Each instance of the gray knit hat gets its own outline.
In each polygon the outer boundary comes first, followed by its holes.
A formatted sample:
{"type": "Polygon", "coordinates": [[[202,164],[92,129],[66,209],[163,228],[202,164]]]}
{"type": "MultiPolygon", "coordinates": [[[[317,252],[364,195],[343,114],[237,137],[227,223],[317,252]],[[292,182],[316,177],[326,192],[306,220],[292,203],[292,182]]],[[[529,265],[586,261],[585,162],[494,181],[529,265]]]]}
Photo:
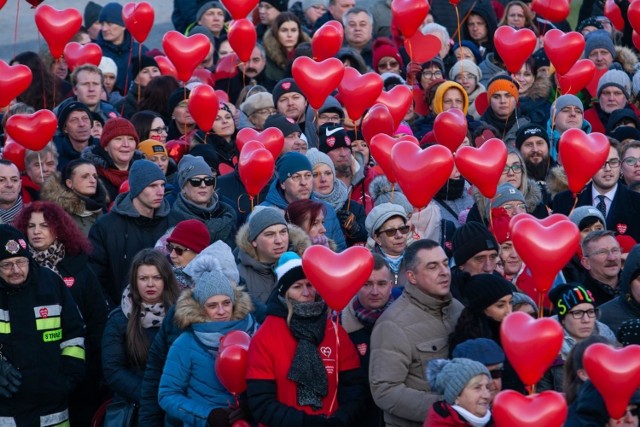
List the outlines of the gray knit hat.
{"type": "Polygon", "coordinates": [[[201,156],[195,156],[188,154],[183,156],[178,165],[178,182],[180,189],[184,188],[189,179],[198,175],[205,175],[209,177],[213,177],[211,169],[209,166],[201,156]]]}
{"type": "Polygon", "coordinates": [[[602,213],[596,208],[592,206],[582,206],[574,209],[569,216],[569,220],[574,223],[579,228],[581,223],[586,217],[595,217],[604,225],[606,225],[606,221],[602,213]]]}
{"type": "Polygon", "coordinates": [[[385,175],[380,175],[372,180],[369,186],[369,192],[374,202],[374,206],[375,206],[385,203],[392,203],[403,207],[407,216],[413,213],[414,208],[413,206],[402,192],[401,187],[397,184],[392,184],[385,175]]]}
{"type": "Polygon", "coordinates": [[[228,296],[232,302],[235,302],[235,294],[232,284],[226,276],[217,270],[212,270],[204,273],[197,279],[193,291],[193,298],[203,307],[207,300],[213,296],[220,295],[228,296]]]}
{"type": "Polygon", "coordinates": [[[280,210],[271,207],[261,206],[257,206],[248,218],[249,236],[249,242],[255,241],[258,236],[262,231],[271,226],[280,224],[287,225],[286,221],[283,214],[280,210]]]}
{"type": "Polygon", "coordinates": [[[395,216],[401,216],[406,222],[408,218],[404,208],[402,206],[390,203],[382,203],[382,204],[375,206],[368,214],[365,221],[365,227],[371,238],[374,238],[376,231],[378,231],[387,220],[395,216]]]}
{"type": "Polygon", "coordinates": [[[321,163],[328,165],[332,171],[335,179],[336,173],[334,164],[330,157],[326,154],[321,152],[315,148],[311,148],[307,151],[306,155],[310,162],[311,162],[312,168],[321,163]]]}
{"type": "Polygon", "coordinates": [[[323,0],[303,0],[301,1],[302,5],[302,10],[306,12],[307,10],[313,6],[317,5],[321,5],[325,7],[326,9],[327,5],[327,1],[323,0]]]}
{"type": "Polygon", "coordinates": [[[602,91],[607,87],[613,86],[618,88],[623,91],[627,100],[630,98],[631,90],[631,81],[628,75],[624,71],[615,69],[611,69],[604,73],[600,79],[598,83],[597,90],[597,97],[600,97],[602,91]]]}
{"type": "Polygon", "coordinates": [[[584,54],[585,58],[588,58],[590,53],[595,49],[599,48],[608,50],[615,59],[616,53],[615,46],[612,40],[610,33],[605,30],[597,30],[587,34],[585,37],[585,49],[584,54]]]}
{"type": "Polygon", "coordinates": [[[198,22],[202,17],[209,9],[214,9],[212,8],[223,10],[221,11],[226,12],[226,10],[219,1],[210,1],[205,3],[197,10],[195,22],[198,22]]]}
{"type": "Polygon", "coordinates": [[[145,159],[141,159],[134,162],[130,168],[128,180],[129,182],[129,195],[131,199],[136,197],[148,186],[152,183],[159,180],[166,182],[166,178],[164,174],[157,164],[145,159]]]}
{"type": "Polygon", "coordinates": [[[443,359],[436,359],[429,361],[426,372],[427,380],[429,381],[431,389],[438,393],[443,394],[445,401],[451,405],[455,404],[456,399],[462,392],[471,379],[479,375],[485,375],[490,378],[490,373],[484,364],[479,362],[463,358],[455,358],[451,360],[443,359]]]}
{"type": "Polygon", "coordinates": [[[482,78],[482,72],[478,65],[476,65],[472,60],[465,59],[455,63],[451,69],[449,73],[449,80],[455,80],[455,76],[462,72],[470,73],[476,77],[476,81],[479,82],[482,78]]]}
{"type": "Polygon", "coordinates": [[[521,191],[514,186],[510,183],[504,183],[499,185],[497,189],[496,194],[492,200],[490,205],[492,209],[493,208],[499,207],[508,202],[515,201],[525,203],[525,198],[521,191]]]}
{"type": "Polygon", "coordinates": [[[550,108],[550,115],[554,120],[556,117],[558,112],[559,112],[564,108],[568,106],[577,106],[582,112],[584,115],[584,107],[582,102],[577,96],[570,94],[566,94],[557,98],[550,108]]]}
{"type": "Polygon", "coordinates": [[[538,313],[538,307],[534,300],[526,294],[522,292],[513,292],[512,297],[513,295],[512,304],[514,307],[518,305],[525,304],[529,304],[534,310],[534,312],[538,313]]]}

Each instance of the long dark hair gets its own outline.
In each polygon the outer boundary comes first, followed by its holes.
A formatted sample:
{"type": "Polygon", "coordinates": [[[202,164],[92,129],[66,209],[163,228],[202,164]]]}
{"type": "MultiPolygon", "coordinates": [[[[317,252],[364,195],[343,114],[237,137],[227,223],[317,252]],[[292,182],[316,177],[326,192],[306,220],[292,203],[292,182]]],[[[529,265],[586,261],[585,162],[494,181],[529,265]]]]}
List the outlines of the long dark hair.
{"type": "Polygon", "coordinates": [[[45,109],[53,109],[62,99],[62,93],[56,93],[56,98],[53,96],[55,81],[53,74],[47,69],[39,56],[35,52],[27,51],[17,55],[11,60],[10,65],[21,64],[30,68],[33,77],[32,82],[26,90],[16,98],[19,101],[31,106],[36,110],[45,109]]]}
{"type": "Polygon", "coordinates": [[[575,344],[568,355],[564,365],[563,388],[568,406],[575,401],[579,387],[585,382],[577,376],[577,371],[584,368],[583,361],[583,357],[586,350],[590,345],[598,343],[611,344],[609,340],[599,335],[592,335],[575,344]]]}
{"type": "Polygon", "coordinates": [[[143,110],[136,113],[132,116],[130,121],[134,126],[139,137],[140,141],[144,141],[148,139],[153,121],[157,118],[161,118],[164,121],[163,117],[159,114],[153,111],[149,110],[143,110]]]}
{"type": "Polygon", "coordinates": [[[146,87],[144,88],[139,105],[138,111],[149,110],[154,112],[160,115],[166,123],[169,123],[171,112],[167,115],[168,102],[169,98],[174,91],[180,87],[178,82],[173,76],[157,76],[150,80],[146,87]]]}

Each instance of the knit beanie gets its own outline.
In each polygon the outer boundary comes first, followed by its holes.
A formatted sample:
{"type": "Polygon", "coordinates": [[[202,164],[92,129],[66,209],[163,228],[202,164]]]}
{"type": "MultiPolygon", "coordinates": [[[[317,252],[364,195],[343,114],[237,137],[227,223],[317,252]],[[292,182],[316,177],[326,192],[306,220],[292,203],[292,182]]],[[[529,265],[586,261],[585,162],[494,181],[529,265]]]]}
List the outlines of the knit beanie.
{"type": "Polygon", "coordinates": [[[280,210],[271,207],[257,206],[252,212],[248,218],[249,238],[249,242],[253,242],[265,229],[274,225],[288,225],[283,214],[280,210]]]}
{"type": "Polygon", "coordinates": [[[585,46],[584,57],[588,58],[591,52],[595,49],[601,48],[609,51],[614,58],[616,57],[616,53],[615,46],[612,40],[611,35],[608,31],[604,30],[597,30],[587,34],[585,37],[585,46]]]}
{"type": "Polygon", "coordinates": [[[283,254],[279,259],[275,268],[276,278],[277,276],[276,285],[277,291],[279,295],[284,297],[291,286],[297,281],[306,278],[306,277],[302,268],[302,261],[300,257],[297,253],[288,251],[283,254]]]}
{"type": "Polygon", "coordinates": [[[457,75],[463,72],[471,74],[475,76],[478,84],[482,78],[482,72],[478,65],[472,61],[467,59],[463,59],[463,60],[456,62],[449,72],[449,79],[453,81],[457,75]]]}
{"type": "Polygon", "coordinates": [[[629,139],[640,140],[640,130],[631,126],[620,126],[612,131],[606,133],[606,135],[620,142],[624,142],[629,139]]]}
{"type": "Polygon", "coordinates": [[[115,117],[107,120],[103,128],[103,131],[100,140],[100,146],[104,148],[115,138],[121,136],[129,136],[133,137],[137,145],[139,142],[139,138],[134,126],[129,120],[121,117],[115,117]]]}
{"type": "Polygon", "coordinates": [[[379,175],[372,180],[369,186],[369,193],[373,201],[373,205],[377,206],[384,203],[391,203],[403,207],[407,216],[413,213],[414,208],[403,193],[402,190],[398,184],[392,184],[385,175],[379,175]]]}
{"type": "Polygon", "coordinates": [[[283,95],[287,93],[295,92],[301,94],[304,98],[304,95],[299,87],[293,78],[286,78],[277,82],[272,92],[273,100],[274,105],[277,105],[279,98],[283,95]]]}
{"type": "Polygon", "coordinates": [[[379,62],[385,57],[389,57],[395,59],[398,63],[401,70],[404,68],[402,57],[400,55],[398,49],[390,39],[386,38],[378,38],[372,43],[373,59],[373,69],[377,71],[379,62]]]}
{"type": "Polygon", "coordinates": [[[579,108],[584,115],[584,107],[582,102],[577,96],[570,94],[566,94],[557,98],[550,108],[550,115],[553,120],[555,120],[557,113],[566,107],[570,106],[574,106],[579,108]]]}
{"type": "Polygon", "coordinates": [[[168,153],[166,149],[164,144],[156,140],[149,139],[144,141],[143,141],[138,145],[137,149],[143,153],[146,157],[148,159],[153,156],[158,154],[162,154],[168,157],[168,153]]]}
{"type": "Polygon", "coordinates": [[[107,74],[111,74],[114,75],[117,79],[117,66],[114,60],[109,57],[105,56],[103,56],[98,67],[101,71],[103,75],[107,74]]]}
{"type": "Polygon", "coordinates": [[[533,123],[519,128],[516,134],[516,138],[515,143],[516,149],[520,150],[524,142],[529,138],[535,136],[542,138],[547,144],[548,149],[549,147],[549,138],[547,133],[545,129],[541,126],[537,124],[533,123]]]}
{"type": "Polygon", "coordinates": [[[474,339],[469,339],[459,344],[453,349],[452,356],[454,358],[463,358],[472,360],[488,366],[504,363],[505,359],[505,355],[503,351],[500,347],[494,340],[486,338],[478,338],[474,339]]]}
{"type": "Polygon", "coordinates": [[[168,116],[171,117],[173,116],[173,112],[174,110],[180,102],[188,100],[190,95],[190,90],[187,88],[180,87],[174,91],[170,96],[168,100],[167,105],[168,116]],[[186,95],[185,93],[186,90],[186,95]]]}
{"type": "Polygon", "coordinates": [[[514,79],[507,75],[499,74],[492,78],[489,82],[487,86],[487,96],[489,100],[496,92],[501,91],[505,91],[509,93],[518,101],[519,97],[519,85],[514,79]]]}
{"type": "Polygon", "coordinates": [[[471,379],[479,375],[485,375],[490,378],[490,373],[484,364],[476,361],[464,358],[455,358],[451,360],[445,359],[435,359],[428,362],[426,375],[431,389],[437,393],[443,394],[446,402],[451,405],[454,405],[457,398],[462,392],[471,379]]]}
{"type": "Polygon", "coordinates": [[[102,8],[103,7],[93,1],[89,1],[85,6],[83,15],[84,25],[85,28],[90,28],[94,23],[98,21],[102,8]]]}
{"type": "Polygon", "coordinates": [[[327,1],[325,0],[303,0],[301,1],[302,5],[302,10],[305,12],[310,8],[316,5],[320,5],[325,7],[326,9],[327,5],[327,1]]]}
{"type": "Polygon", "coordinates": [[[222,295],[227,296],[231,299],[232,303],[235,303],[235,294],[233,286],[227,277],[222,273],[216,270],[214,270],[205,272],[196,279],[193,291],[193,298],[202,306],[204,306],[207,300],[213,296],[222,295]]]}
{"type": "Polygon", "coordinates": [[[462,86],[456,82],[452,81],[445,81],[444,83],[440,84],[436,90],[434,98],[434,113],[438,114],[444,111],[443,98],[446,91],[453,88],[458,89],[461,94],[463,98],[464,103],[462,111],[466,115],[468,110],[468,106],[469,102],[468,95],[462,86]]]}
{"type": "Polygon", "coordinates": [[[198,175],[203,175],[214,178],[210,167],[202,157],[189,154],[183,156],[178,165],[178,183],[181,190],[191,178],[198,175]]]}
{"type": "Polygon", "coordinates": [[[351,150],[351,141],[345,130],[341,125],[332,123],[324,123],[319,130],[319,144],[318,148],[321,152],[326,153],[338,148],[344,147],[351,150]]]}
{"type": "Polygon", "coordinates": [[[87,106],[83,103],[79,101],[68,101],[70,102],[63,103],[58,111],[57,120],[58,125],[58,129],[63,132],[66,125],[67,120],[70,114],[75,111],[81,111],[86,112],[89,118],[91,118],[91,112],[87,106]]]}
{"type": "Polygon", "coordinates": [[[30,252],[28,248],[27,239],[24,234],[17,229],[7,224],[0,224],[0,261],[10,258],[21,257],[31,258],[30,252]]]}
{"type": "Polygon", "coordinates": [[[601,22],[597,20],[596,16],[591,16],[579,22],[577,26],[575,31],[581,33],[584,28],[591,26],[597,28],[595,29],[603,30],[604,28],[601,22]]]}
{"type": "Polygon", "coordinates": [[[220,162],[216,151],[214,146],[210,144],[198,144],[193,147],[189,152],[192,156],[197,157],[202,157],[209,167],[209,168],[213,170],[218,171],[220,162]]]}
{"type": "Polygon", "coordinates": [[[132,71],[134,78],[138,75],[141,70],[148,67],[154,67],[159,68],[157,61],[153,58],[144,54],[139,57],[137,55],[132,58],[131,63],[132,71]]]}
{"type": "Polygon", "coordinates": [[[624,71],[615,69],[611,69],[602,75],[598,83],[597,90],[597,97],[600,97],[602,91],[607,87],[613,86],[618,88],[622,90],[627,100],[630,98],[631,90],[631,81],[628,75],[624,71]]]}
{"type": "Polygon", "coordinates": [[[262,0],[262,1],[271,5],[279,11],[282,12],[286,12],[288,8],[288,1],[286,0],[262,0]]]}
{"type": "Polygon", "coordinates": [[[106,4],[102,9],[99,16],[99,23],[106,22],[119,25],[125,28],[125,25],[122,16],[123,7],[120,3],[112,2],[106,4]]]}
{"type": "Polygon", "coordinates": [[[514,292],[513,295],[512,304],[514,308],[518,305],[527,304],[531,306],[534,310],[534,312],[538,313],[538,307],[534,300],[525,293],[523,292],[514,292]]]}
{"type": "Polygon", "coordinates": [[[617,332],[617,339],[622,345],[624,347],[631,345],[640,345],[640,318],[636,318],[624,321],[617,332]]]}
{"type": "Polygon", "coordinates": [[[190,219],[179,222],[175,227],[167,239],[167,242],[172,243],[176,243],[195,252],[197,254],[201,252],[211,243],[210,234],[205,224],[199,220],[195,219],[190,219]]]}
{"type": "Polygon", "coordinates": [[[596,208],[592,206],[582,206],[576,208],[571,212],[568,219],[572,222],[581,230],[592,225],[595,221],[591,222],[587,225],[583,223],[584,219],[592,217],[600,221],[603,226],[606,226],[606,221],[602,213],[596,208]]]}
{"type": "Polygon", "coordinates": [[[491,208],[500,207],[506,203],[514,201],[517,202],[525,203],[525,198],[521,191],[516,188],[513,184],[506,182],[498,186],[496,193],[490,204],[491,208]]]}
{"type": "Polygon", "coordinates": [[[535,51],[532,57],[534,59],[535,65],[534,69],[538,69],[541,67],[550,66],[551,64],[550,60],[543,47],[535,51]]]}
{"type": "MultiPolygon", "coordinates": [[[[285,138],[295,132],[302,134],[302,131],[299,125],[292,119],[288,118],[283,115],[278,113],[270,116],[265,120],[264,127],[265,129],[273,127],[279,129],[283,134],[285,138]]],[[[265,94],[270,97],[272,97],[268,94],[265,94]]]]}
{"type": "Polygon", "coordinates": [[[191,36],[197,34],[202,34],[206,36],[209,40],[212,45],[215,49],[216,44],[216,40],[214,35],[213,34],[209,29],[205,27],[200,25],[196,25],[190,29],[188,35],[191,36]]]}
{"type": "Polygon", "coordinates": [[[142,159],[134,162],[130,168],[128,180],[129,182],[129,195],[131,199],[136,197],[148,186],[152,183],[159,180],[166,182],[166,177],[158,165],[146,159],[142,159]]]}
{"type": "Polygon", "coordinates": [[[256,93],[247,98],[240,106],[240,109],[249,117],[257,111],[268,108],[274,108],[273,98],[272,95],[266,92],[259,92],[261,93],[256,93]]]}
{"type": "MultiPolygon", "coordinates": [[[[462,40],[461,46],[457,41],[454,43],[451,49],[451,52],[454,52],[461,47],[460,46],[467,48],[471,51],[473,55],[475,60],[475,64],[480,64],[483,59],[479,49],[477,45],[473,42],[469,40],[462,40]]],[[[454,56],[459,59],[459,54],[454,56]]]]}
{"type": "Polygon", "coordinates": [[[370,237],[374,238],[376,233],[386,221],[393,217],[398,216],[404,219],[405,223],[409,220],[404,208],[399,205],[391,203],[383,203],[374,207],[367,216],[365,222],[365,227],[370,237]]]}
{"type": "Polygon", "coordinates": [[[205,3],[197,10],[195,22],[197,23],[202,17],[209,9],[219,9],[225,12],[226,10],[219,1],[210,1],[205,3]]]}
{"type": "Polygon", "coordinates": [[[584,303],[587,303],[596,306],[596,302],[591,292],[583,287],[581,283],[571,283],[561,284],[554,287],[549,291],[549,298],[553,305],[560,321],[562,320],[571,309],[577,305],[584,303]]]}
{"type": "Polygon", "coordinates": [[[436,56],[430,60],[425,62],[421,64],[421,72],[428,68],[429,68],[435,65],[436,66],[440,69],[443,74],[445,69],[443,60],[438,56],[436,56]]]}
{"type": "Polygon", "coordinates": [[[319,164],[325,164],[330,167],[335,180],[336,174],[335,167],[330,157],[326,154],[322,152],[315,148],[311,148],[307,151],[306,155],[314,169],[319,164]]]}
{"type": "Polygon", "coordinates": [[[456,229],[452,238],[453,254],[454,259],[457,266],[461,266],[469,259],[478,253],[487,250],[494,250],[499,251],[499,246],[495,238],[484,224],[474,221],[470,221],[456,229]]]}
{"type": "Polygon", "coordinates": [[[463,297],[468,301],[466,305],[472,312],[481,312],[500,300],[505,296],[513,294],[513,285],[508,281],[499,275],[482,273],[470,277],[462,288],[463,297]]]}
{"type": "Polygon", "coordinates": [[[281,156],[276,163],[276,174],[278,178],[278,182],[282,183],[292,175],[302,171],[312,171],[311,163],[305,155],[298,152],[292,151],[293,152],[288,152],[281,156]]]}
{"type": "Polygon", "coordinates": [[[318,111],[318,115],[322,114],[326,112],[331,112],[335,113],[339,115],[341,119],[344,119],[344,111],[342,106],[338,100],[334,96],[328,96],[323,104],[318,111]]]}

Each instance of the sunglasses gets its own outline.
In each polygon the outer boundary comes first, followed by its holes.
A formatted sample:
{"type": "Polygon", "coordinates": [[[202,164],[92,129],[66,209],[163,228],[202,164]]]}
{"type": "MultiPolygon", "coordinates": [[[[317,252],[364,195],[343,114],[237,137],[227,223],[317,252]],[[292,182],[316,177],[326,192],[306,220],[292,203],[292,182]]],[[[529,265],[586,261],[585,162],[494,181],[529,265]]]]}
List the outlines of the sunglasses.
{"type": "Polygon", "coordinates": [[[379,230],[377,234],[380,235],[380,234],[384,234],[388,237],[394,237],[398,231],[403,235],[404,235],[408,234],[411,228],[409,225],[403,225],[403,226],[396,228],[389,229],[383,230],[379,230]]]}
{"type": "Polygon", "coordinates": [[[173,245],[169,243],[167,243],[166,248],[167,252],[170,254],[175,251],[175,253],[179,256],[183,256],[184,252],[191,251],[191,249],[185,248],[181,248],[173,245]]]}
{"type": "Polygon", "coordinates": [[[192,178],[187,181],[194,187],[199,187],[204,183],[206,187],[213,186],[215,182],[215,179],[211,177],[206,177],[204,178],[192,178]]]}

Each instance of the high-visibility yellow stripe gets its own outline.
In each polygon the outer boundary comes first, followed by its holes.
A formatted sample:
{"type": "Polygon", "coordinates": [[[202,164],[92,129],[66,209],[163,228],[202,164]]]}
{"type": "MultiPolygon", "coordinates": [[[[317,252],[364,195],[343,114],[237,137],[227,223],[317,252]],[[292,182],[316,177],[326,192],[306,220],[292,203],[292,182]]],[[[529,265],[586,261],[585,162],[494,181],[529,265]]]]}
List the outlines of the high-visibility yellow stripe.
{"type": "Polygon", "coordinates": [[[60,328],[61,326],[61,321],[60,317],[52,317],[48,318],[44,318],[36,319],[36,326],[37,330],[43,330],[60,328]]]}
{"type": "Polygon", "coordinates": [[[57,424],[53,426],[50,427],[70,427],[70,422],[68,420],[62,423],[58,424],[57,424]]]}
{"type": "Polygon", "coordinates": [[[85,352],[84,348],[76,346],[69,346],[71,347],[66,347],[62,349],[62,355],[65,356],[74,357],[83,360],[85,360],[85,352]]]}
{"type": "Polygon", "coordinates": [[[0,322],[0,334],[7,334],[11,333],[11,324],[8,322],[0,322]]]}

